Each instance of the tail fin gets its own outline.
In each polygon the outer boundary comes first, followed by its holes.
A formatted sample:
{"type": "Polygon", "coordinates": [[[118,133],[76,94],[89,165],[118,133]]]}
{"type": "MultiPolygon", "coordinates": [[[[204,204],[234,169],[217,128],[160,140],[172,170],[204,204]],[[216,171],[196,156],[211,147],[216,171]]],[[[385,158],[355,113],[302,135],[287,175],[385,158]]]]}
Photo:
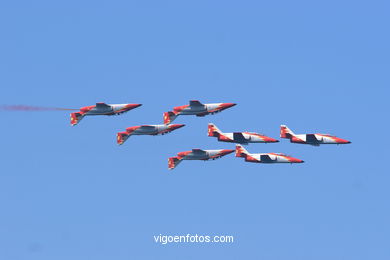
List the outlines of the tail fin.
{"type": "Polygon", "coordinates": [[[208,136],[213,137],[217,137],[222,133],[214,124],[210,123],[208,125],[208,136]]]}
{"type": "Polygon", "coordinates": [[[177,157],[170,157],[168,160],[168,169],[173,170],[182,160],[181,158],[177,157]]]}
{"type": "Polygon", "coordinates": [[[73,112],[75,113],[71,113],[70,116],[70,122],[72,126],[74,126],[78,124],[82,119],[84,116],[84,114],[79,112],[73,112]]]}
{"type": "Polygon", "coordinates": [[[283,138],[288,138],[288,139],[292,138],[295,134],[285,125],[281,125],[280,128],[280,137],[283,138]]]}
{"type": "Polygon", "coordinates": [[[247,150],[244,148],[243,147],[243,146],[237,144],[236,147],[236,151],[235,156],[238,157],[245,157],[249,154],[247,150]]]}
{"type": "Polygon", "coordinates": [[[174,112],[170,111],[166,112],[163,115],[164,120],[164,124],[169,124],[173,122],[176,118],[177,116],[174,112]]]}
{"type": "Polygon", "coordinates": [[[118,145],[122,145],[130,136],[127,132],[118,132],[117,135],[117,141],[118,145]]]}

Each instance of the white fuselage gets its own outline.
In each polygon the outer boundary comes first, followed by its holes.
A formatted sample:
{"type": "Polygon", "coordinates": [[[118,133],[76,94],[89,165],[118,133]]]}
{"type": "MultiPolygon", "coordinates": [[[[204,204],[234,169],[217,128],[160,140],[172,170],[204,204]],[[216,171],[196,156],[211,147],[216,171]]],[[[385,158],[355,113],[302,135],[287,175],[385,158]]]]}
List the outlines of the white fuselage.
{"type": "Polygon", "coordinates": [[[213,111],[220,107],[223,103],[213,103],[211,104],[205,104],[201,106],[188,106],[184,108],[180,111],[179,112],[180,115],[195,115],[203,113],[208,113],[209,111],[213,111]]]}
{"type": "Polygon", "coordinates": [[[147,126],[141,126],[137,129],[132,132],[131,134],[134,135],[155,135],[161,132],[165,132],[170,129],[170,125],[149,125],[147,126]]]}
{"type": "Polygon", "coordinates": [[[263,153],[260,153],[256,154],[247,154],[251,157],[257,160],[258,160],[259,163],[291,163],[291,161],[285,156],[287,155],[277,154],[263,153]],[[271,161],[265,160],[267,161],[262,161],[262,158],[261,160],[262,155],[267,156],[271,159],[271,161]]]}
{"type": "Polygon", "coordinates": [[[84,114],[89,116],[98,115],[109,115],[118,113],[120,111],[124,110],[127,104],[111,104],[113,105],[108,105],[103,107],[99,107],[95,106],[87,112],[84,114]]]}
{"type": "Polygon", "coordinates": [[[340,144],[340,138],[335,137],[333,136],[321,134],[312,134],[314,135],[316,140],[311,140],[309,139],[307,134],[299,134],[293,136],[292,141],[296,140],[295,138],[300,139],[296,141],[299,142],[299,140],[301,140],[306,143],[311,144],[340,144]]]}
{"type": "Polygon", "coordinates": [[[263,139],[256,135],[252,134],[245,133],[241,133],[243,137],[243,140],[237,140],[237,138],[234,138],[234,133],[222,133],[220,134],[230,139],[239,143],[263,143],[265,142],[264,139],[263,139]]]}
{"type": "Polygon", "coordinates": [[[205,150],[204,149],[205,153],[196,153],[192,152],[183,157],[182,158],[182,159],[187,160],[207,160],[218,155],[221,151],[222,150],[205,150]]]}

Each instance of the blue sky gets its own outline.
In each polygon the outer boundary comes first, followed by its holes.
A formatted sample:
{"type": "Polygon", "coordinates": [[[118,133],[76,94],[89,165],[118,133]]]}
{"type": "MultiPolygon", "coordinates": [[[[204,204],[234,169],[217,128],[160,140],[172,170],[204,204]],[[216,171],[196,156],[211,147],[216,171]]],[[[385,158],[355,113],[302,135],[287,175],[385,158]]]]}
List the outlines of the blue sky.
{"type": "Polygon", "coordinates": [[[385,1],[238,1],[8,1],[0,5],[0,104],[20,104],[77,108],[98,102],[117,103],[143,103],[142,107],[117,117],[88,117],[75,127],[70,126],[68,112],[1,112],[0,217],[0,259],[83,259],[300,259],[390,259],[390,223],[388,154],[389,43],[389,4],[385,1]],[[183,162],[173,171],[167,171],[167,158],[190,148],[214,149],[235,147],[206,136],[208,122],[212,122],[225,131],[255,130],[277,139],[280,124],[286,124],[297,133],[314,132],[330,133],[352,141],[351,145],[314,147],[288,143],[285,139],[276,144],[252,144],[246,148],[251,152],[284,152],[306,161],[300,165],[263,165],[246,163],[232,155],[210,162],[183,162]],[[122,147],[115,144],[115,133],[133,125],[161,123],[163,113],[177,105],[186,105],[191,98],[206,102],[234,102],[238,105],[217,115],[205,117],[179,117],[175,122],[187,125],[169,135],[156,137],[144,136],[131,137],[122,147]],[[156,244],[152,236],[161,234],[226,234],[235,236],[234,244],[156,244]]]}

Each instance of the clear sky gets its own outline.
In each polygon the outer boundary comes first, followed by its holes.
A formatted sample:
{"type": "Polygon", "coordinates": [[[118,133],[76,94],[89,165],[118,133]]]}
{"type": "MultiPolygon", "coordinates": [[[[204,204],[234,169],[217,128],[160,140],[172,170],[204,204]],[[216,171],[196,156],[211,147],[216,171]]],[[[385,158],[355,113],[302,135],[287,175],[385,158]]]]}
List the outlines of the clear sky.
{"type": "Polygon", "coordinates": [[[269,260],[390,259],[389,151],[389,26],[389,1],[71,1],[3,1],[0,5],[0,104],[19,104],[76,108],[101,102],[114,103],[143,103],[142,107],[116,117],[85,117],[77,127],[70,127],[68,112],[1,112],[0,217],[0,259],[10,260],[197,259],[265,259],[269,260]],[[217,149],[232,149],[235,145],[219,142],[207,136],[207,125],[211,121],[225,131],[256,131],[278,139],[280,124],[286,124],[297,133],[317,132],[333,134],[352,141],[351,145],[314,147],[290,143],[284,140],[276,144],[251,144],[246,148],[251,152],[284,152],[306,161],[299,165],[266,165],[246,163],[233,155],[211,162],[185,161],[172,171],[167,171],[167,158],[190,148],[217,149]],[[179,117],[174,123],[183,123],[187,126],[165,136],[133,136],[121,147],[115,143],[115,133],[133,125],[162,123],[162,113],[175,106],[187,104],[191,98],[206,102],[233,102],[239,105],[216,115],[204,117],[179,117]],[[153,235],[178,235],[187,234],[225,234],[234,236],[234,244],[155,244],[153,235]]]}

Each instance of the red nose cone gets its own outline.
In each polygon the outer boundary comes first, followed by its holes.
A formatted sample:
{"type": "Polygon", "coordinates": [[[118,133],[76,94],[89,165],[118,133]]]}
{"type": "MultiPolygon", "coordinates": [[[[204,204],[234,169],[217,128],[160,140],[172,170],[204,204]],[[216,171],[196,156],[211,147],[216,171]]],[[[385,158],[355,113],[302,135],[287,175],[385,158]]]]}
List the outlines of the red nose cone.
{"type": "Polygon", "coordinates": [[[290,160],[290,162],[295,163],[302,163],[305,161],[295,158],[291,157],[290,160]]]}
{"type": "Polygon", "coordinates": [[[235,103],[223,103],[222,105],[223,109],[226,109],[232,107],[236,105],[235,103]]]}
{"type": "Polygon", "coordinates": [[[132,109],[142,106],[142,104],[128,104],[127,103],[126,108],[130,110],[131,109],[132,109]]]}
{"type": "Polygon", "coordinates": [[[279,142],[279,140],[272,138],[268,137],[266,140],[266,142],[275,143],[279,142]]]}
{"type": "Polygon", "coordinates": [[[172,129],[177,129],[185,126],[185,124],[174,124],[169,127],[172,129]]]}

